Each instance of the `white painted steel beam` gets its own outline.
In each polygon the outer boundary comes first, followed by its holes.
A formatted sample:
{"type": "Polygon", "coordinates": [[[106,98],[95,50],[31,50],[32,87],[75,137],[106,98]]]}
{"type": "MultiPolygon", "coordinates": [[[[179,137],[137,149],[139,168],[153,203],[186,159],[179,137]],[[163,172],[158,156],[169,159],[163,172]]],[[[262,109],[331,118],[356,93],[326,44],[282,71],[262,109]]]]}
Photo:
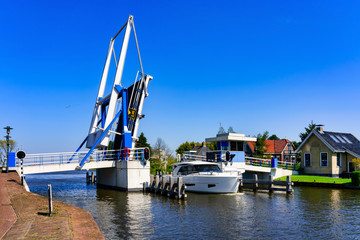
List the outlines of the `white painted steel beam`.
{"type": "Polygon", "coordinates": [[[149,81],[153,79],[153,77],[149,75],[146,75],[144,82],[144,86],[142,92],[141,98],[139,104],[137,116],[135,120],[134,130],[133,133],[132,148],[135,148],[136,137],[138,132],[138,129],[140,121],[140,117],[142,113],[143,106],[145,97],[149,96],[148,95],[147,89],[149,82],[149,81]]]}
{"type": "Polygon", "coordinates": [[[110,66],[112,51],[113,51],[114,41],[115,40],[111,39],[110,42],[104,67],[102,77],[100,82],[100,86],[98,92],[94,109],[92,120],[89,131],[89,135],[90,134],[96,131],[95,127],[96,127],[99,120],[99,117],[101,113],[101,104],[99,101],[100,98],[103,98],[107,80],[109,68],[110,66]]]}
{"type": "MultiPolygon", "coordinates": [[[[127,50],[130,36],[131,28],[131,22],[133,17],[129,15],[129,17],[126,27],[124,36],[120,55],[114,80],[110,98],[105,124],[105,128],[107,128],[113,119],[115,115],[116,107],[116,103],[118,99],[119,94],[116,90],[116,85],[120,85],[121,87],[121,81],[124,67],[127,50]]],[[[101,143],[101,145],[106,146],[108,145],[110,136],[110,132],[106,134],[106,135],[101,143]]]]}

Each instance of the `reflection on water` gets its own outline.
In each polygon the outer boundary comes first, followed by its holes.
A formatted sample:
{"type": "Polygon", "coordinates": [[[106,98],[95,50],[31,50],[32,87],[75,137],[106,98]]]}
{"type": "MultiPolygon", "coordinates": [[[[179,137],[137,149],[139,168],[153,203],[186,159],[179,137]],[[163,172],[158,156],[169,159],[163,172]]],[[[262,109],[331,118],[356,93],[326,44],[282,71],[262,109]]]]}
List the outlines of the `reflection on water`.
{"type": "Polygon", "coordinates": [[[86,185],[85,180],[85,173],[81,172],[34,175],[27,175],[27,181],[32,192],[46,195],[48,182],[53,185],[53,193],[55,199],[89,210],[107,239],[149,239],[162,238],[191,239],[195,238],[204,239],[224,238],[231,239],[275,239],[284,238],[307,239],[311,238],[322,239],[360,239],[360,192],[355,190],[346,190],[303,187],[296,187],[294,194],[289,196],[281,193],[272,194],[262,193],[255,194],[250,192],[226,195],[216,195],[188,193],[187,201],[180,201],[151,194],[121,192],[107,189],[98,189],[93,185],[86,185]]]}

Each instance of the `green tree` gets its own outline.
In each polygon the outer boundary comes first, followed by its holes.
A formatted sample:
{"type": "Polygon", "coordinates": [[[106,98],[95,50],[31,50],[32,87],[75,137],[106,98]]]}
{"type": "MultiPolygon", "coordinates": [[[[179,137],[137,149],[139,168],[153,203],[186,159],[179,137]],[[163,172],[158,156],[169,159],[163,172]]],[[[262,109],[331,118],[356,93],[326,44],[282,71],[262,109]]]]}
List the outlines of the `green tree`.
{"type": "Polygon", "coordinates": [[[257,140],[255,146],[257,155],[263,155],[266,150],[267,146],[266,145],[266,140],[268,139],[269,135],[268,131],[266,131],[262,134],[259,133],[257,136],[257,140]]]}
{"type": "Polygon", "coordinates": [[[307,126],[309,127],[305,127],[305,131],[304,133],[300,133],[299,136],[301,140],[302,143],[311,132],[313,130],[316,128],[317,124],[315,124],[312,120],[311,123],[307,126]]]}
{"type": "Polygon", "coordinates": [[[210,142],[212,143],[207,143],[206,145],[211,151],[215,151],[217,148],[217,143],[215,142],[210,142]]]}
{"type": "Polygon", "coordinates": [[[300,146],[301,142],[292,141],[293,144],[296,150],[299,146],[300,146]]]}
{"type": "MultiPolygon", "coordinates": [[[[176,149],[176,153],[181,155],[182,154],[186,151],[188,151],[194,148],[195,145],[202,145],[202,143],[198,142],[193,142],[195,141],[189,142],[187,141],[183,143],[176,149]]],[[[212,151],[216,150],[216,143],[206,143],[206,146],[212,151]]]]}
{"type": "Polygon", "coordinates": [[[353,158],[352,161],[355,166],[355,171],[359,171],[358,170],[360,166],[360,159],[358,158],[353,158]]]}
{"type": "Polygon", "coordinates": [[[268,136],[268,140],[280,140],[279,136],[278,138],[276,134],[271,135],[269,138],[268,136]]]}
{"type": "Polygon", "coordinates": [[[188,151],[192,149],[195,145],[195,143],[194,142],[190,142],[186,141],[186,142],[181,144],[176,150],[177,155],[178,154],[182,154],[186,151],[188,151]]]}
{"type": "Polygon", "coordinates": [[[145,136],[143,132],[141,132],[140,137],[139,135],[137,142],[136,140],[135,147],[137,148],[141,148],[148,147],[150,149],[150,153],[152,152],[151,145],[147,142],[147,138],[145,136]]]}

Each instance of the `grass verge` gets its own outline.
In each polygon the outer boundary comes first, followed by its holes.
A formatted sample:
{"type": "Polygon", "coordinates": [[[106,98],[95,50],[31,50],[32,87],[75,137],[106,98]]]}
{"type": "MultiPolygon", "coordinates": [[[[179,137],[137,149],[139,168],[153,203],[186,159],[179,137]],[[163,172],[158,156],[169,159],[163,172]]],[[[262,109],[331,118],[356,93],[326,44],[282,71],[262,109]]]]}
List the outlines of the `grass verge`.
{"type": "MultiPolygon", "coordinates": [[[[328,177],[317,176],[303,175],[292,175],[291,177],[291,181],[296,182],[312,182],[321,183],[344,184],[351,183],[351,179],[334,178],[328,177]]],[[[275,179],[275,181],[286,181],[286,177],[287,176],[275,179]]]]}

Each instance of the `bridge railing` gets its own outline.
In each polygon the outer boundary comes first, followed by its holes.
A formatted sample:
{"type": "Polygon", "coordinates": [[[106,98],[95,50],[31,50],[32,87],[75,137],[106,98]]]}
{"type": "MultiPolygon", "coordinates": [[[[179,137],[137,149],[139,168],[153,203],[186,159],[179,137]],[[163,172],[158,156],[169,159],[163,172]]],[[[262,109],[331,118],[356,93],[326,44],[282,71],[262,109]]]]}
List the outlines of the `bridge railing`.
{"type": "Polygon", "coordinates": [[[252,157],[245,157],[245,164],[248,165],[258,166],[265,167],[271,167],[271,159],[264,159],[252,157]]]}
{"type": "MultiPolygon", "coordinates": [[[[245,157],[245,161],[246,165],[260,166],[263,167],[271,167],[271,159],[266,159],[251,157],[245,157]]],[[[294,161],[286,161],[282,160],[284,161],[278,161],[277,163],[277,167],[291,170],[295,170],[296,166],[296,162],[294,161]]]]}
{"type": "Polygon", "coordinates": [[[282,168],[290,170],[296,170],[296,160],[290,161],[282,160],[284,161],[278,161],[278,168],[282,168]]]}
{"type": "MultiPolygon", "coordinates": [[[[89,151],[80,151],[78,152],[69,152],[51,153],[31,154],[27,154],[23,161],[23,166],[44,165],[56,164],[60,164],[79,163],[89,151]]],[[[135,148],[133,149],[107,150],[103,150],[93,151],[89,157],[86,162],[110,161],[119,160],[130,160],[128,161],[137,160],[144,161],[144,148],[135,148]]],[[[20,166],[20,162],[17,158],[17,166],[20,166]]]]}

